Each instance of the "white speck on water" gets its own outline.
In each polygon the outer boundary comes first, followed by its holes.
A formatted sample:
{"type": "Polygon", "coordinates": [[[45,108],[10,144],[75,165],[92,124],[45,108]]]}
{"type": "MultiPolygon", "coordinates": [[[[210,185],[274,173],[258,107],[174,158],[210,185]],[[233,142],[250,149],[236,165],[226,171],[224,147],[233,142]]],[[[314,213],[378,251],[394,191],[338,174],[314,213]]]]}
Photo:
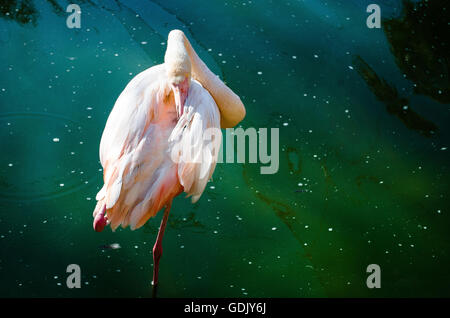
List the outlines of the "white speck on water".
{"type": "Polygon", "coordinates": [[[404,105],[403,108],[403,110],[407,110],[408,109],[408,105],[404,105]]]}
{"type": "Polygon", "coordinates": [[[184,247],[184,245],[181,245],[180,248],[183,249],[184,247]]]}
{"type": "Polygon", "coordinates": [[[11,163],[9,163],[8,166],[11,167],[14,165],[11,163]]]}
{"type": "Polygon", "coordinates": [[[214,230],[213,233],[216,234],[219,232],[216,230],[214,230]]]}
{"type": "Polygon", "coordinates": [[[145,41],[141,41],[142,46],[143,45],[145,45],[149,42],[145,41]]]}
{"type": "Polygon", "coordinates": [[[441,212],[441,210],[437,210],[437,213],[440,214],[441,212]]]}
{"type": "Polygon", "coordinates": [[[260,71],[257,72],[258,75],[262,75],[262,72],[260,71]]]}
{"type": "Polygon", "coordinates": [[[297,56],[293,55],[295,56],[292,56],[293,59],[297,59],[297,56]]]}
{"type": "Polygon", "coordinates": [[[305,225],[305,229],[309,228],[309,225],[305,225]]]}
{"type": "Polygon", "coordinates": [[[210,186],[210,189],[215,189],[215,186],[210,186]]]}
{"type": "Polygon", "coordinates": [[[447,150],[447,147],[443,147],[442,146],[441,151],[443,151],[447,150]]]}
{"type": "Polygon", "coordinates": [[[328,231],[331,231],[329,232],[333,231],[333,228],[328,228],[328,231]]]}
{"type": "Polygon", "coordinates": [[[282,124],[284,125],[282,126],[288,126],[288,123],[286,122],[282,124]]]}
{"type": "Polygon", "coordinates": [[[53,138],[53,142],[58,142],[61,140],[58,138],[53,138]]]}
{"type": "Polygon", "coordinates": [[[63,187],[65,185],[62,183],[58,185],[61,187],[63,187]]]}
{"type": "Polygon", "coordinates": [[[353,70],[354,69],[353,66],[348,66],[349,69],[353,70]]]}
{"type": "Polygon", "coordinates": [[[298,186],[303,186],[303,183],[298,183],[298,186]]]}
{"type": "Polygon", "coordinates": [[[278,229],[276,227],[272,227],[272,231],[274,231],[278,229]]]}
{"type": "Polygon", "coordinates": [[[318,55],[316,54],[315,53],[314,58],[318,58],[318,55]]]}
{"type": "Polygon", "coordinates": [[[198,276],[197,279],[199,279],[199,280],[203,278],[200,276],[198,276]]]}

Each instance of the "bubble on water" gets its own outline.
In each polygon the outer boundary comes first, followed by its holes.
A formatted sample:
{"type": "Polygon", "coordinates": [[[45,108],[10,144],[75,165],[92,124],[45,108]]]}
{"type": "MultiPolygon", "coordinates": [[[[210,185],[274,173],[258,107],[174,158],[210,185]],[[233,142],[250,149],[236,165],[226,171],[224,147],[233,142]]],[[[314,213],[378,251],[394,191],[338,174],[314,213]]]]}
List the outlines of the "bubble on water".
{"type": "Polygon", "coordinates": [[[262,75],[262,72],[260,71],[257,72],[258,75],[262,75]]]}
{"type": "Polygon", "coordinates": [[[53,138],[53,142],[58,142],[61,140],[58,138],[53,138]]]}
{"type": "Polygon", "coordinates": [[[274,231],[278,229],[276,227],[272,227],[273,232],[274,231]]]}
{"type": "Polygon", "coordinates": [[[11,167],[14,165],[11,163],[9,163],[8,166],[11,167]]]}
{"type": "Polygon", "coordinates": [[[329,232],[333,231],[333,228],[329,227],[331,228],[328,228],[328,231],[331,231],[329,232]]]}

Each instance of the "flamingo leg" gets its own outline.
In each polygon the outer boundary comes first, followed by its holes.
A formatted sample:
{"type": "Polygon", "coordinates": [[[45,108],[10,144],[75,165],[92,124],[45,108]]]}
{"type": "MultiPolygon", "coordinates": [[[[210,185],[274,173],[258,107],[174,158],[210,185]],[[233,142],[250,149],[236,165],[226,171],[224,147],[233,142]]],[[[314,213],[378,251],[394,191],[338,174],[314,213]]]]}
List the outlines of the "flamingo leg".
{"type": "Polygon", "coordinates": [[[162,241],[170,210],[172,202],[171,200],[166,206],[165,208],[163,217],[159,230],[155,244],[153,248],[153,258],[154,262],[153,273],[153,294],[154,298],[156,296],[156,292],[158,281],[159,262],[162,255],[162,241]]]}

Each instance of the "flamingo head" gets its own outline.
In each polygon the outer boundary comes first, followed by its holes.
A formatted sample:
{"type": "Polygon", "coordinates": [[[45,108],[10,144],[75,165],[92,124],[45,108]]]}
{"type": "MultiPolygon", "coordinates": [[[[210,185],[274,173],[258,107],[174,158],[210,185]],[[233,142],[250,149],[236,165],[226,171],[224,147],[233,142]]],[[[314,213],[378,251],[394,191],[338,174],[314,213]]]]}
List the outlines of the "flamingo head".
{"type": "Polygon", "coordinates": [[[184,44],[183,37],[183,33],[172,31],[169,35],[165,57],[164,56],[167,79],[174,96],[177,114],[179,118],[183,114],[184,108],[184,104],[188,95],[190,85],[191,73],[191,63],[190,58],[184,44]]]}

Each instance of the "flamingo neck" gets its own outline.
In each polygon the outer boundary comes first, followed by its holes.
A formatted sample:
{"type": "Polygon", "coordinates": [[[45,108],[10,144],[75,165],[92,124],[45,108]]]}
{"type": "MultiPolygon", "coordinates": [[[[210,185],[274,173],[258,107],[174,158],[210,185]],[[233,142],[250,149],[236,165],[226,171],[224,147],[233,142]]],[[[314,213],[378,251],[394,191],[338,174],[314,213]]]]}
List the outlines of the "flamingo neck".
{"type": "Polygon", "coordinates": [[[195,51],[187,38],[182,31],[172,31],[169,37],[173,36],[182,41],[189,56],[191,63],[191,77],[201,83],[204,88],[211,94],[217,105],[221,114],[221,128],[235,127],[245,116],[245,108],[239,97],[214,74],[200,58],[195,51]]]}

